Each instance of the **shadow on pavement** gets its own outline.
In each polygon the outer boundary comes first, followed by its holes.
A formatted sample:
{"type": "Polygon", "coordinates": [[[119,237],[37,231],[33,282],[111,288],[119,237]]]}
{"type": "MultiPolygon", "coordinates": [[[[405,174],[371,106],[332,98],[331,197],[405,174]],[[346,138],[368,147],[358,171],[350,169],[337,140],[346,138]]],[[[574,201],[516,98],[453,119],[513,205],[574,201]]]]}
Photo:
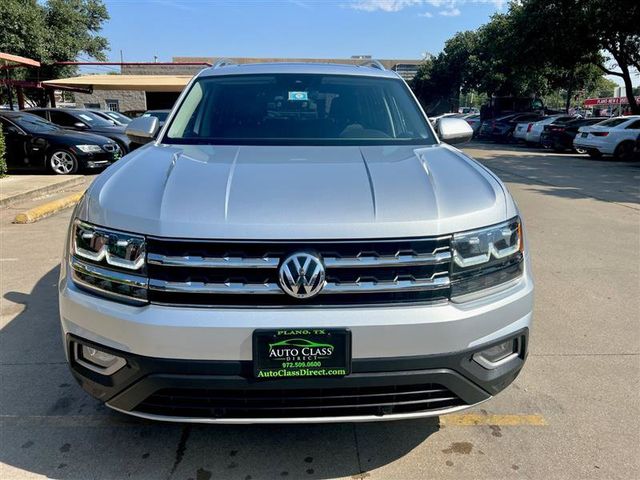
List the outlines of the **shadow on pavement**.
{"type": "Polygon", "coordinates": [[[0,470],[8,468],[10,478],[20,476],[18,469],[53,478],[69,479],[84,478],[176,478],[198,480],[221,478],[255,479],[264,478],[296,478],[319,479],[341,477],[365,478],[366,472],[401,458],[439,429],[438,418],[417,421],[364,424],[214,426],[153,423],[113,412],[88,396],[75,382],[66,366],[59,327],[56,281],[60,270],[57,266],[39,280],[30,294],[7,292],[3,300],[3,315],[18,315],[0,331],[1,362],[0,409],[0,470]]]}
{"type": "Polygon", "coordinates": [[[535,190],[542,194],[574,199],[589,197],[604,201],[640,205],[640,162],[623,162],[608,158],[595,160],[586,155],[554,153],[543,149],[528,148],[515,145],[480,143],[465,144],[465,150],[471,150],[470,154],[493,171],[504,181],[539,187],[535,190]],[[481,152],[474,154],[473,150],[481,152]]]}

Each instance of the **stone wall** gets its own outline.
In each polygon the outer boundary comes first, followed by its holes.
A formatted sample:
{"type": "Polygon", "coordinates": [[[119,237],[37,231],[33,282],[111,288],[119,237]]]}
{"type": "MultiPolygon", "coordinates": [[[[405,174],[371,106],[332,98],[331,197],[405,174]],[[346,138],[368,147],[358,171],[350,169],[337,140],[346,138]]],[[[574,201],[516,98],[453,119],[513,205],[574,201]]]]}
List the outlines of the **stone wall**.
{"type": "Polygon", "coordinates": [[[144,91],[110,90],[94,90],[92,94],[74,93],[76,106],[79,108],[84,108],[89,104],[99,104],[99,109],[107,110],[106,100],[118,100],[119,106],[119,111],[123,112],[131,110],[146,110],[146,99],[144,91]]]}

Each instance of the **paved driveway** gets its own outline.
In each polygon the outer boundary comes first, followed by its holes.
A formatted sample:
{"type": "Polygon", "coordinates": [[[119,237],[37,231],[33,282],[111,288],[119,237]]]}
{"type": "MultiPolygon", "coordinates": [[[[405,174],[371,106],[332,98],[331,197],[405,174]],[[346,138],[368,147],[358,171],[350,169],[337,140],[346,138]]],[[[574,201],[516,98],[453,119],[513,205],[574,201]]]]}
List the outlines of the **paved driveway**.
{"type": "Polygon", "coordinates": [[[367,424],[288,426],[188,426],[140,421],[109,411],[83,393],[66,370],[58,327],[56,289],[59,262],[69,210],[32,225],[11,225],[9,211],[0,212],[0,286],[2,291],[0,347],[0,479],[47,477],[66,479],[115,478],[208,480],[222,478],[252,479],[271,478],[449,478],[453,479],[566,478],[637,479],[640,455],[640,164],[627,164],[570,155],[555,155],[513,147],[472,144],[464,150],[480,159],[507,182],[526,219],[537,284],[535,322],[529,360],[521,376],[505,392],[480,407],[458,415],[419,421],[367,424]]]}

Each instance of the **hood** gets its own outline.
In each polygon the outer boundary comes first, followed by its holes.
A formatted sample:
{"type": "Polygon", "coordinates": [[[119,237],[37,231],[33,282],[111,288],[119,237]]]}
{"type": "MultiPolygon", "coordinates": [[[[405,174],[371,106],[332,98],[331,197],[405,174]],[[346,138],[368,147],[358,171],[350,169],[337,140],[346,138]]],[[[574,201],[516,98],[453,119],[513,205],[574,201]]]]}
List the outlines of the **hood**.
{"type": "Polygon", "coordinates": [[[111,139],[96,134],[85,132],[81,132],[70,130],[59,129],[54,132],[48,133],[43,133],[33,134],[41,137],[62,142],[68,145],[91,144],[103,145],[109,143],[114,143],[111,139]]]}
{"type": "Polygon", "coordinates": [[[173,146],[149,144],[111,166],[95,181],[78,210],[79,217],[95,224],[144,234],[171,237],[246,239],[315,239],[412,237],[443,234],[498,223],[506,218],[511,204],[500,182],[485,169],[453,148],[442,144],[424,147],[392,146],[343,147],[295,146],[173,146]]]}

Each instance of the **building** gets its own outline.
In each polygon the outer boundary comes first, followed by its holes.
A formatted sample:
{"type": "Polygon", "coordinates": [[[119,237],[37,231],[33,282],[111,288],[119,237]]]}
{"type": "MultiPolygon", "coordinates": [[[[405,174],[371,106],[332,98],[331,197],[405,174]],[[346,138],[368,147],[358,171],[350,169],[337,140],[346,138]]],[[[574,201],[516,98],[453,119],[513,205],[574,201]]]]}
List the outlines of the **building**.
{"type": "MultiPolygon", "coordinates": [[[[132,111],[143,111],[149,109],[167,109],[172,107],[180,91],[163,91],[156,88],[129,90],[103,89],[96,87],[89,93],[75,93],[75,102],[77,107],[92,108],[114,110],[123,112],[132,111]]],[[[188,75],[193,76],[208,65],[213,65],[219,60],[227,57],[173,57],[173,63],[154,63],[122,64],[121,69],[121,75],[180,76],[188,75]]],[[[299,62],[352,64],[356,65],[372,58],[369,56],[360,55],[347,59],[291,58],[257,58],[235,57],[227,59],[239,64],[254,63],[299,62]]],[[[422,60],[400,59],[380,59],[379,62],[386,68],[398,72],[405,80],[410,81],[416,74],[422,60]]]]}

